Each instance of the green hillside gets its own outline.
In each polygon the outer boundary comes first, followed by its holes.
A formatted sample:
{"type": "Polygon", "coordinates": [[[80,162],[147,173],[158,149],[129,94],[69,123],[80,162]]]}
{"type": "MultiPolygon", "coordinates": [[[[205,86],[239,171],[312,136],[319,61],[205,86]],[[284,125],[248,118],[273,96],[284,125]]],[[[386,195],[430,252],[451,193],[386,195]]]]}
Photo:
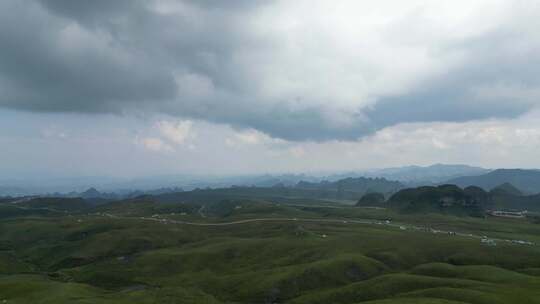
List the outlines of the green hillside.
{"type": "Polygon", "coordinates": [[[509,183],[505,183],[488,192],[479,187],[471,186],[462,189],[455,185],[427,186],[415,188],[409,188],[401,190],[385,200],[383,195],[379,193],[369,193],[365,195],[357,202],[356,206],[392,208],[403,212],[414,213],[437,212],[458,215],[483,216],[485,212],[492,210],[502,210],[525,211],[540,212],[540,195],[524,195],[509,183]]]}
{"type": "MultiPolygon", "coordinates": [[[[305,199],[288,202],[256,199],[228,199],[179,203],[157,202],[152,196],[111,203],[80,211],[63,213],[7,213],[0,221],[0,299],[10,303],[375,303],[517,303],[540,303],[540,237],[540,226],[527,219],[515,219],[457,217],[428,212],[421,215],[401,213],[388,209],[375,209],[341,205],[304,204],[305,199]],[[524,240],[532,243],[520,244],[511,240],[524,240]],[[492,244],[480,240],[485,237],[492,239],[492,244]]],[[[443,188],[444,192],[453,193],[452,188],[443,188]]]]}
{"type": "Polygon", "coordinates": [[[474,216],[482,216],[484,211],[481,201],[476,198],[455,185],[442,185],[435,187],[427,186],[423,187],[406,189],[400,191],[389,198],[388,205],[404,212],[438,212],[454,214],[462,214],[474,216]]]}

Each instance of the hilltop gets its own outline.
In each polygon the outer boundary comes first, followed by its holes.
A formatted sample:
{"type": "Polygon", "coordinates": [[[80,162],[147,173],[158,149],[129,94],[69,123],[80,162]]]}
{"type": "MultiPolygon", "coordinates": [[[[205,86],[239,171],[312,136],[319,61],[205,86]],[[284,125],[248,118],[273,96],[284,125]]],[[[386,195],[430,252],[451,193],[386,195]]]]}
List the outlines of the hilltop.
{"type": "Polygon", "coordinates": [[[510,183],[522,192],[526,194],[533,194],[540,193],[540,170],[512,169],[499,169],[480,175],[455,178],[447,181],[447,183],[457,185],[461,187],[472,186],[472,185],[481,187],[486,190],[490,190],[504,183],[510,183]]]}
{"type": "Polygon", "coordinates": [[[404,212],[412,213],[423,212],[434,212],[449,213],[463,215],[479,216],[483,215],[483,207],[481,200],[460,188],[454,185],[442,185],[437,187],[427,186],[416,188],[405,189],[398,192],[389,198],[387,205],[391,207],[396,208],[404,212]]]}
{"type": "Polygon", "coordinates": [[[540,212],[540,194],[532,195],[524,195],[510,183],[505,183],[496,187],[488,192],[481,188],[476,186],[469,186],[463,189],[455,185],[448,184],[439,186],[424,186],[416,188],[409,188],[401,190],[385,200],[383,194],[373,193],[369,193],[365,195],[358,201],[357,206],[363,206],[386,207],[414,213],[423,212],[452,213],[454,214],[478,216],[489,210],[513,210],[522,211],[526,210],[531,211],[540,212]]]}
{"type": "Polygon", "coordinates": [[[518,196],[522,196],[523,194],[520,190],[510,183],[506,182],[502,184],[495,187],[489,191],[491,195],[503,195],[518,196]]]}

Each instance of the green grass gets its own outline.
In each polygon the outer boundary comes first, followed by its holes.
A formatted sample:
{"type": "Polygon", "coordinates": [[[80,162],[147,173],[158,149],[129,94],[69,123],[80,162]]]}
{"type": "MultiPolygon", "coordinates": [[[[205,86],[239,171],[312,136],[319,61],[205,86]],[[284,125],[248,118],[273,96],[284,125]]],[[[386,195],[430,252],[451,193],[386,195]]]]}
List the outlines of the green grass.
{"type": "Polygon", "coordinates": [[[85,284],[65,282],[59,282],[51,280],[42,276],[30,275],[15,275],[13,276],[0,276],[0,301],[6,300],[6,303],[73,303],[88,304],[92,303],[105,304],[142,303],[140,304],[161,303],[211,304],[220,303],[214,297],[196,289],[188,289],[180,287],[170,288],[130,290],[115,293],[85,284]]]}
{"type": "Polygon", "coordinates": [[[540,225],[523,220],[483,219],[432,214],[404,215],[390,211],[359,208],[294,207],[266,202],[243,200],[209,208],[206,219],[198,214],[199,206],[156,205],[148,202],[131,203],[124,209],[117,205],[99,207],[100,211],[123,217],[119,218],[83,213],[37,215],[32,212],[7,216],[0,220],[0,302],[5,299],[10,303],[341,303],[540,303],[540,247],[500,242],[495,246],[486,246],[476,238],[437,234],[422,231],[402,230],[392,226],[331,222],[303,222],[301,218],[338,219],[387,219],[410,226],[432,227],[495,237],[537,240],[540,235],[540,225]],[[167,224],[139,219],[159,213],[160,217],[197,222],[225,222],[251,218],[298,218],[298,221],[255,222],[228,226],[194,226],[179,224],[167,224]]]}

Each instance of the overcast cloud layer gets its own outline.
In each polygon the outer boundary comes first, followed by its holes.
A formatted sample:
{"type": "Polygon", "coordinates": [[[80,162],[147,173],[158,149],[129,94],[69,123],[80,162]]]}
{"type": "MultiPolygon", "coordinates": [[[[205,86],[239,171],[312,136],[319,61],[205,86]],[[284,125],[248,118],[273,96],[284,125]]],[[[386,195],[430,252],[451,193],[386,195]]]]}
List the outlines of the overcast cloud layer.
{"type": "Polygon", "coordinates": [[[257,130],[275,138],[296,141],[357,140],[384,128],[402,123],[443,121],[459,122],[492,118],[514,118],[529,112],[540,104],[540,3],[533,1],[332,1],[132,1],[6,0],[0,2],[0,107],[27,111],[50,112],[165,114],[175,117],[226,124],[236,128],[257,130]]]}
{"type": "Polygon", "coordinates": [[[414,0],[342,1],[305,0],[285,1],[96,0],[90,1],[52,0],[4,0],[0,2],[0,184],[2,179],[99,175],[129,177],[168,174],[223,174],[348,171],[415,164],[462,163],[490,168],[509,167],[540,168],[540,2],[495,0],[457,1],[414,0]]]}

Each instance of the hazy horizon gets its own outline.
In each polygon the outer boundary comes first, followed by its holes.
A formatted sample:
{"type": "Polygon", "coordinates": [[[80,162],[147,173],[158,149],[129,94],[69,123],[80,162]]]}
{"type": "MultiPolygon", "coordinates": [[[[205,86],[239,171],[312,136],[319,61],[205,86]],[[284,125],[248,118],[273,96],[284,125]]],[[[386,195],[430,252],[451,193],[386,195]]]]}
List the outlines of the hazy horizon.
{"type": "Polygon", "coordinates": [[[103,179],[123,181],[130,180],[170,177],[203,178],[232,178],[236,177],[271,176],[277,176],[294,175],[299,176],[303,175],[317,177],[323,177],[335,175],[360,174],[386,170],[412,168],[427,168],[440,165],[445,166],[464,166],[474,168],[479,168],[488,170],[507,169],[540,170],[540,168],[532,167],[501,167],[491,168],[467,164],[447,163],[432,163],[430,164],[407,164],[402,166],[382,167],[376,167],[352,169],[345,169],[301,171],[271,171],[251,172],[229,173],[193,173],[181,172],[133,175],[105,175],[107,174],[99,175],[52,175],[49,171],[37,172],[33,172],[16,176],[8,174],[4,174],[0,173],[0,181],[38,181],[51,179],[56,180],[67,180],[72,179],[76,180],[93,179],[103,179]]]}

